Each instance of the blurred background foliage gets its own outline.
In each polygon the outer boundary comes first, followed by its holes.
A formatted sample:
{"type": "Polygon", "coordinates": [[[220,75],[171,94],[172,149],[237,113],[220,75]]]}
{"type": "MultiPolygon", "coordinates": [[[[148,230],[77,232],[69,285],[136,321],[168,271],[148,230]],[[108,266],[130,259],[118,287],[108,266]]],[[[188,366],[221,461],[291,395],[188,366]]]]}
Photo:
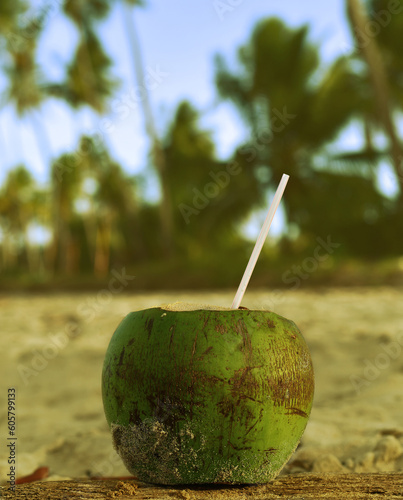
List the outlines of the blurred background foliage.
{"type": "MultiPolygon", "coordinates": [[[[283,232],[274,243],[266,245],[253,284],[284,286],[284,273],[313,255],[317,236],[339,243],[338,250],[322,263],[307,284],[402,283],[403,257],[403,159],[399,126],[403,105],[403,7],[375,34],[366,35],[370,22],[379,23],[379,13],[389,9],[387,0],[345,0],[346,13],[356,42],[352,50],[325,67],[320,59],[319,49],[309,38],[309,27],[290,28],[279,18],[262,19],[237,53],[238,65],[234,70],[220,54],[215,57],[215,81],[218,99],[229,101],[242,117],[250,139],[237,146],[227,161],[218,160],[211,132],[200,128],[201,113],[189,102],[179,102],[166,131],[159,137],[148,95],[144,95],[140,107],[151,145],[148,173],[158,178],[161,196],[157,202],[150,203],[142,196],[144,177],[130,175],[112,157],[102,136],[82,136],[76,149],[53,159],[48,167],[49,183],[40,186],[31,174],[29,165],[18,165],[8,173],[0,190],[0,279],[5,287],[92,286],[108,279],[111,270],[124,267],[137,277],[136,288],[236,286],[240,278],[253,245],[241,229],[253,213],[266,207],[284,171],[291,176],[283,202],[285,217],[283,232]],[[361,126],[364,147],[357,151],[335,151],[331,143],[353,120],[361,126]],[[380,190],[377,181],[381,162],[388,162],[397,193],[388,197],[380,190]],[[383,150],[374,138],[379,133],[386,138],[383,150]],[[46,236],[39,241],[35,236],[39,232],[46,236]]],[[[25,15],[30,3],[22,0],[2,0],[0,4],[1,70],[8,80],[2,102],[13,103],[19,116],[28,116],[45,159],[51,157],[47,136],[37,114],[42,103],[49,98],[59,99],[74,109],[89,107],[103,117],[120,84],[112,73],[110,60],[97,34],[95,22],[107,18],[113,3],[109,0],[66,0],[60,3],[61,10],[75,25],[79,34],[76,48],[61,81],[46,81],[38,63],[37,47],[44,25],[43,13],[34,18],[25,15]]],[[[132,51],[133,74],[139,80],[145,78],[139,38],[130,17],[142,2],[119,0],[127,21],[124,26],[132,51]]]]}

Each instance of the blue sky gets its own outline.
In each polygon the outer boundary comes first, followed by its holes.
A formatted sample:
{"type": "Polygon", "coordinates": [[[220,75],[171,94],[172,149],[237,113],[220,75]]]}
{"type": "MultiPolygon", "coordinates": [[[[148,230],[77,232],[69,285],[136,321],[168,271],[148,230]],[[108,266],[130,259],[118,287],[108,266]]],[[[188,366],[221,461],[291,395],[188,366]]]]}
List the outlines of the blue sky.
{"type": "MultiPolygon", "coordinates": [[[[279,16],[292,26],[308,23],[311,28],[311,39],[319,44],[323,60],[329,62],[352,45],[344,14],[344,1],[318,2],[251,0],[149,0],[147,8],[135,10],[135,20],[143,48],[143,54],[148,73],[158,76],[150,94],[160,132],[165,129],[178,102],[183,99],[188,99],[203,112],[202,125],[214,131],[218,155],[224,157],[230,153],[233,147],[244,136],[245,131],[236,113],[229,104],[217,104],[214,85],[213,58],[215,53],[220,53],[235,64],[237,48],[247,40],[256,22],[263,17],[279,16]],[[227,10],[221,9],[226,4],[227,10]]],[[[48,101],[34,117],[18,120],[11,106],[3,107],[0,116],[0,136],[2,155],[0,161],[0,183],[8,169],[21,162],[25,163],[35,174],[39,181],[46,181],[47,175],[46,158],[74,148],[80,133],[101,132],[115,156],[129,172],[138,172],[145,164],[148,148],[141,112],[135,106],[134,97],[137,86],[131,68],[128,41],[125,34],[122,9],[116,6],[107,20],[99,25],[99,33],[114,63],[114,73],[123,83],[111,105],[111,112],[108,119],[113,128],[112,132],[105,130],[104,118],[85,109],[73,114],[67,107],[55,100],[48,101]],[[50,144],[46,152],[43,147],[39,150],[34,128],[43,128],[50,144]],[[130,113],[117,112],[124,102],[130,113]]],[[[55,79],[62,78],[64,63],[69,60],[78,37],[73,27],[63,16],[50,14],[39,48],[39,60],[47,76],[55,79]]],[[[61,1],[53,0],[55,6],[61,1]]],[[[39,0],[35,4],[42,5],[39,0]]]]}

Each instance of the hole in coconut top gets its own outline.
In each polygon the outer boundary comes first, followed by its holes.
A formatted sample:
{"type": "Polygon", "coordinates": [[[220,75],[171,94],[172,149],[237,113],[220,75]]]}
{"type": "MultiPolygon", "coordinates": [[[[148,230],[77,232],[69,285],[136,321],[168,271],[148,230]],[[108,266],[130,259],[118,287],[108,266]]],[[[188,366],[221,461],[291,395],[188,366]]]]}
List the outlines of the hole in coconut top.
{"type": "Polygon", "coordinates": [[[214,305],[202,304],[195,304],[183,302],[174,302],[176,303],[162,305],[158,307],[163,310],[176,312],[187,311],[207,310],[222,311],[228,311],[233,310],[229,307],[223,307],[214,305]]]}

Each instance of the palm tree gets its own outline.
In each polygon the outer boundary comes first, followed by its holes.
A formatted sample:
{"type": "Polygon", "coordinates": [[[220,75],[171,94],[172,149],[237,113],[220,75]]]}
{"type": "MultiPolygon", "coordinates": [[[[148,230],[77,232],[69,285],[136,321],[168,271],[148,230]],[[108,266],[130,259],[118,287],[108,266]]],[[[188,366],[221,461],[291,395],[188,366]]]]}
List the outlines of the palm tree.
{"type": "Polygon", "coordinates": [[[395,169],[402,193],[403,193],[403,177],[399,175],[401,166],[402,152],[393,117],[387,73],[380,50],[374,36],[368,34],[366,29],[369,24],[369,18],[360,0],[346,0],[346,4],[348,16],[353,34],[356,40],[358,50],[367,65],[373,94],[377,105],[377,114],[390,141],[393,164],[395,169]]]}
{"type": "Polygon", "coordinates": [[[110,158],[109,154],[103,145],[88,137],[82,137],[80,148],[90,152],[84,159],[80,167],[82,174],[82,185],[81,192],[85,191],[85,182],[91,181],[90,192],[87,191],[88,210],[82,215],[87,235],[87,245],[91,252],[91,256],[94,272],[98,277],[105,277],[110,268],[111,261],[118,254],[127,261],[140,256],[142,248],[141,240],[137,227],[138,222],[137,205],[135,198],[135,182],[126,176],[120,166],[110,158]]]}
{"type": "Polygon", "coordinates": [[[320,77],[316,76],[319,65],[318,51],[308,40],[308,27],[290,29],[277,19],[268,19],[259,23],[252,35],[250,43],[239,51],[240,61],[243,67],[239,76],[230,72],[221,58],[217,59],[217,86],[222,97],[232,100],[251,130],[251,140],[240,150],[246,161],[249,175],[257,176],[269,188],[277,185],[284,171],[292,175],[284,202],[288,222],[298,226],[305,242],[317,236],[320,221],[335,221],[334,231],[343,242],[345,251],[354,249],[360,253],[369,241],[370,234],[363,235],[363,222],[367,210],[372,209],[381,217],[384,198],[376,192],[372,182],[351,171],[340,173],[317,165],[319,153],[325,154],[327,145],[336,139],[341,130],[354,118],[360,118],[368,109],[368,97],[361,93],[362,78],[352,68],[350,60],[344,57],[339,59],[320,77]],[[338,192],[343,202],[337,209],[331,196],[338,192]],[[357,231],[362,225],[361,240],[357,231]]]}
{"type": "Polygon", "coordinates": [[[18,33],[28,32],[32,34],[29,38],[18,34],[18,41],[12,40],[7,43],[8,61],[3,68],[8,79],[8,86],[4,92],[3,101],[5,104],[12,103],[14,104],[17,114],[21,118],[28,115],[33,123],[32,129],[36,137],[39,150],[42,154],[45,165],[51,155],[50,144],[43,123],[37,116],[37,110],[45,100],[46,96],[42,88],[42,78],[40,70],[36,62],[36,53],[38,41],[41,32],[43,19],[41,17],[33,19],[26,25],[19,24],[17,19],[13,28],[18,33]]]}
{"type": "Polygon", "coordinates": [[[121,167],[107,156],[107,161],[97,174],[98,188],[95,193],[94,200],[97,208],[98,220],[98,242],[94,262],[95,273],[104,277],[109,271],[112,260],[116,258],[125,262],[129,262],[142,256],[143,250],[143,244],[138,228],[138,211],[135,196],[135,181],[125,175],[121,167]]]}
{"type": "MultiPolygon", "coordinates": [[[[72,59],[66,69],[65,81],[48,83],[42,87],[47,94],[64,100],[75,110],[86,106],[98,113],[103,113],[106,109],[108,100],[112,95],[118,83],[111,73],[112,62],[105,52],[95,32],[94,21],[104,18],[109,11],[110,6],[108,0],[89,0],[84,2],[80,0],[65,0],[63,4],[63,11],[74,23],[80,35],[79,41],[72,59]]],[[[85,221],[86,230],[81,227],[82,220],[75,211],[74,204],[80,194],[79,190],[85,178],[86,163],[89,159],[82,158],[78,166],[76,160],[78,155],[66,154],[54,162],[52,167],[53,215],[54,239],[52,249],[53,269],[67,271],[78,266],[77,249],[79,245],[73,236],[73,228],[74,224],[78,236],[84,230],[88,234],[90,221],[85,221]],[[69,250],[63,252],[68,246],[69,250]]]]}
{"type": "Polygon", "coordinates": [[[16,30],[18,16],[22,14],[26,11],[27,7],[26,3],[21,0],[3,0],[0,4],[0,31],[1,35],[7,38],[12,35],[13,35],[16,30]]]}
{"type": "Polygon", "coordinates": [[[53,220],[52,221],[52,229],[53,237],[50,252],[50,260],[53,272],[61,271],[68,273],[77,270],[77,253],[72,232],[72,227],[75,216],[75,204],[82,179],[82,170],[77,167],[76,157],[72,154],[64,154],[53,162],[51,169],[51,187],[52,199],[51,203],[53,220]],[[63,177],[61,181],[60,177],[60,167],[63,166],[63,177]]]}
{"type": "Polygon", "coordinates": [[[136,197],[136,182],[127,176],[122,169],[110,156],[104,145],[90,137],[84,136],[80,138],[79,151],[84,150],[88,153],[77,162],[77,152],[63,155],[53,163],[53,205],[54,219],[53,224],[54,240],[53,251],[57,270],[66,271],[75,271],[79,265],[82,270],[91,269],[97,277],[105,278],[115,260],[122,262],[144,257],[144,247],[138,231],[139,218],[136,197]],[[60,182],[60,169],[63,169],[63,178],[60,182]],[[75,259],[76,255],[81,255],[80,262],[75,259]]]}
{"type": "MultiPolygon", "coordinates": [[[[401,34],[403,29],[403,12],[399,6],[399,12],[389,12],[390,7],[389,1],[381,0],[369,0],[368,5],[370,18],[379,25],[379,12],[388,12],[390,15],[386,25],[382,25],[382,29],[380,29],[376,39],[378,46],[381,51],[383,60],[387,73],[390,94],[394,105],[400,112],[403,108],[403,60],[402,56],[403,50],[403,46],[401,34]]],[[[403,158],[401,158],[400,166],[398,172],[398,177],[403,181],[403,158]]],[[[401,199],[403,199],[403,192],[401,189],[401,199]]]]}
{"type": "MultiPolygon", "coordinates": [[[[75,23],[80,34],[80,42],[73,60],[67,70],[67,77],[65,82],[49,84],[46,89],[50,94],[62,98],[75,108],[88,105],[97,112],[103,112],[106,108],[107,100],[111,95],[116,86],[116,82],[110,75],[110,68],[111,62],[104,52],[94,32],[93,21],[102,19],[109,13],[110,3],[106,0],[91,0],[84,2],[77,0],[65,0],[63,7],[64,13],[75,23]]],[[[148,95],[142,100],[146,129],[152,143],[152,157],[161,182],[162,200],[160,211],[161,228],[166,254],[170,254],[172,247],[173,217],[172,206],[168,188],[164,154],[156,130],[155,123],[148,95]]],[[[140,0],[122,0],[123,17],[133,58],[133,68],[136,79],[143,86],[145,78],[139,40],[134,26],[133,13],[129,7],[143,5],[140,0]]]]}
{"type": "Polygon", "coordinates": [[[151,104],[147,85],[145,85],[145,78],[144,65],[141,46],[134,20],[134,15],[132,7],[145,4],[142,0],[120,0],[123,23],[127,34],[132,61],[133,76],[137,83],[143,90],[143,97],[141,101],[142,105],[145,128],[151,143],[151,157],[159,178],[161,190],[160,219],[163,246],[166,257],[172,255],[174,249],[173,244],[174,220],[173,206],[170,192],[166,158],[164,152],[157,130],[151,104]]]}
{"type": "Polygon", "coordinates": [[[109,11],[110,6],[107,0],[89,0],[85,2],[77,0],[65,0],[63,7],[64,12],[74,23],[80,35],[80,39],[74,55],[68,67],[65,81],[57,83],[50,83],[46,85],[46,89],[50,94],[63,99],[76,109],[84,106],[88,106],[98,113],[103,113],[106,109],[107,101],[112,95],[117,85],[117,80],[112,76],[111,71],[112,62],[105,52],[94,30],[94,21],[104,18],[109,11]]]}
{"type": "Polygon", "coordinates": [[[28,236],[28,227],[33,215],[35,183],[31,175],[24,166],[19,166],[9,172],[2,189],[0,192],[0,219],[2,223],[2,264],[3,268],[12,268],[18,264],[22,267],[30,266],[33,261],[31,252],[32,248],[28,236]]]}
{"type": "Polygon", "coordinates": [[[351,117],[353,107],[362,107],[355,87],[356,83],[354,75],[350,74],[345,60],[337,60],[317,85],[313,87],[311,80],[319,66],[318,51],[307,41],[308,28],[289,29],[279,19],[268,19],[258,24],[252,35],[250,43],[239,51],[240,62],[243,66],[243,76],[235,75],[230,72],[221,58],[217,58],[217,85],[221,96],[234,102],[251,131],[251,141],[242,148],[249,161],[251,174],[256,175],[256,170],[266,170],[265,178],[276,186],[285,170],[294,177],[287,189],[294,192],[288,196],[288,214],[292,220],[294,216],[294,203],[299,204],[303,189],[301,185],[306,177],[312,174],[311,160],[313,153],[335,138],[339,132],[351,117]],[[333,105],[337,100],[338,106],[333,105]]]}
{"type": "Polygon", "coordinates": [[[217,252],[219,248],[228,250],[237,240],[237,227],[246,217],[252,209],[260,206],[263,200],[263,191],[256,178],[247,174],[248,164],[238,151],[229,162],[218,161],[216,157],[215,146],[209,131],[201,130],[199,126],[200,115],[189,102],[182,102],[178,106],[172,123],[164,139],[164,155],[166,159],[167,182],[171,200],[176,208],[174,222],[174,236],[178,251],[187,257],[198,259],[207,256],[206,241],[213,241],[212,247],[217,252]],[[237,165],[234,169],[229,168],[231,164],[237,165]]]}
{"type": "MultiPolygon", "coordinates": [[[[5,59],[6,63],[3,68],[10,81],[3,96],[5,103],[13,102],[18,115],[22,117],[28,114],[33,122],[33,128],[39,149],[43,153],[44,163],[49,157],[49,144],[47,140],[46,133],[36,114],[37,108],[43,103],[44,95],[40,88],[40,71],[35,61],[37,44],[41,31],[43,18],[40,16],[27,23],[21,21],[21,15],[25,13],[28,7],[27,3],[21,0],[3,0],[0,4],[0,37],[4,37],[5,59]],[[26,33],[30,34],[29,38],[26,33]]],[[[34,255],[35,251],[28,237],[29,222],[34,220],[43,225],[43,216],[46,204],[46,193],[36,188],[32,178],[26,168],[21,166],[11,171],[5,182],[0,201],[1,209],[3,216],[3,265],[12,265],[16,263],[17,253],[16,242],[20,241],[23,259],[31,271],[35,270],[36,260],[34,255]]]]}
{"type": "Polygon", "coordinates": [[[75,110],[86,106],[97,113],[102,114],[107,110],[108,100],[113,94],[117,87],[119,82],[113,75],[112,68],[112,61],[106,53],[102,44],[96,32],[96,22],[105,19],[110,11],[111,4],[110,0],[63,0],[62,9],[64,13],[74,24],[79,34],[79,40],[74,54],[66,69],[66,75],[62,82],[48,82],[45,86],[46,92],[65,101],[75,110]]]}

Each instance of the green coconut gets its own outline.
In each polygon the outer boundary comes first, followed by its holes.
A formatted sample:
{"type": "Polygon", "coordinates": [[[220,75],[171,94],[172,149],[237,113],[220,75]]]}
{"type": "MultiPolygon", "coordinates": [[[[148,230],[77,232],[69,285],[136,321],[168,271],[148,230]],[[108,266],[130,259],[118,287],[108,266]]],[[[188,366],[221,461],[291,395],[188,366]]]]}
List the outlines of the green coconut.
{"type": "Polygon", "coordinates": [[[174,304],[130,313],[122,321],[111,339],[105,358],[102,377],[103,403],[114,446],[129,471],[144,482],[167,485],[211,483],[248,484],[268,482],[276,477],[295,449],[307,424],[312,404],[314,389],[314,376],[310,354],[302,335],[293,322],[272,312],[262,310],[232,309],[174,304]]]}

